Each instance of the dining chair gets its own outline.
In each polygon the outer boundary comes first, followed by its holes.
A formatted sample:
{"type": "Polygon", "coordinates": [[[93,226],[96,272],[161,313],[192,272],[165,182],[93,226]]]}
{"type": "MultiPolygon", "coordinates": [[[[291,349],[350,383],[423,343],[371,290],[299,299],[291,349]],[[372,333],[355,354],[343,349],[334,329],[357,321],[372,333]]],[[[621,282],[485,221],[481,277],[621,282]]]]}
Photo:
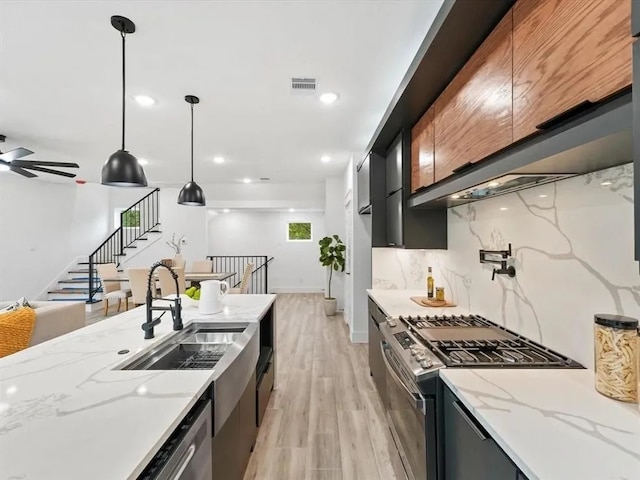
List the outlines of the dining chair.
{"type": "Polygon", "coordinates": [[[242,280],[240,284],[239,288],[231,288],[229,293],[234,294],[247,294],[249,289],[250,282],[250,278],[253,271],[254,263],[248,263],[245,268],[242,280]]]}
{"type": "Polygon", "coordinates": [[[170,265],[174,268],[181,268],[184,270],[186,266],[186,261],[183,256],[177,260],[175,259],[177,258],[172,259],[172,264],[170,265]]]}
{"type": "Polygon", "coordinates": [[[209,260],[196,260],[198,261],[193,261],[190,272],[197,273],[213,273],[213,261],[209,260]]]}
{"type": "Polygon", "coordinates": [[[163,298],[169,295],[181,294],[185,293],[185,284],[186,286],[184,268],[175,267],[173,269],[178,276],[178,282],[179,292],[175,292],[175,281],[170,271],[163,268],[157,270],[160,284],[161,294],[163,298]]]}
{"type": "Polygon", "coordinates": [[[118,304],[117,311],[120,311],[121,304],[123,299],[125,300],[125,310],[128,310],[128,299],[131,295],[131,291],[128,289],[123,289],[120,282],[114,281],[104,281],[105,279],[116,278],[120,276],[115,263],[108,263],[106,264],[99,264],[95,266],[102,285],[102,299],[104,306],[104,315],[108,316],[109,300],[114,299],[118,299],[118,304]]]}
{"type": "MultiPolygon", "coordinates": [[[[128,268],[126,271],[128,277],[132,295],[132,303],[135,305],[141,305],[146,303],[146,296],[148,283],[148,279],[150,268],[140,267],[135,268],[128,268]]],[[[155,296],[155,291],[152,290],[153,296],[155,296]]],[[[154,284],[155,286],[155,279],[154,284]]]]}

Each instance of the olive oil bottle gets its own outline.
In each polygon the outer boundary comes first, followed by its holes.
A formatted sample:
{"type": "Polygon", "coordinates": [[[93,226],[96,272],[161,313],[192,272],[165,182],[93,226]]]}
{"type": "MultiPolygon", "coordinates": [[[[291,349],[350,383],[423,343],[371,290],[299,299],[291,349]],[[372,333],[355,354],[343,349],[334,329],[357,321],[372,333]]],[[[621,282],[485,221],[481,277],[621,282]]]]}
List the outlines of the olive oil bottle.
{"type": "Polygon", "coordinates": [[[433,299],[434,295],[434,280],[432,274],[432,268],[428,266],[427,285],[427,298],[429,299],[433,299]]]}

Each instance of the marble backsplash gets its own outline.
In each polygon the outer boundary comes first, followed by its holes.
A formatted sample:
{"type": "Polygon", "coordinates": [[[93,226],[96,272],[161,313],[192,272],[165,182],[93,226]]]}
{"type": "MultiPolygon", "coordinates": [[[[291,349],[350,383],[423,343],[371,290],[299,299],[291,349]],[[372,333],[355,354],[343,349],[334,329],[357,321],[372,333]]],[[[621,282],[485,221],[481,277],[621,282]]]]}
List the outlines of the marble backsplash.
{"type": "Polygon", "coordinates": [[[579,361],[589,368],[593,366],[593,314],[598,313],[615,313],[640,318],[640,277],[638,263],[634,260],[633,205],[633,166],[629,164],[449,209],[448,214],[449,250],[433,250],[374,249],[372,256],[373,288],[404,289],[425,288],[427,266],[432,266],[436,286],[444,286],[447,297],[458,304],[579,361]],[[505,250],[511,242],[517,277],[498,276],[492,281],[492,266],[479,264],[479,249],[505,250]]]}

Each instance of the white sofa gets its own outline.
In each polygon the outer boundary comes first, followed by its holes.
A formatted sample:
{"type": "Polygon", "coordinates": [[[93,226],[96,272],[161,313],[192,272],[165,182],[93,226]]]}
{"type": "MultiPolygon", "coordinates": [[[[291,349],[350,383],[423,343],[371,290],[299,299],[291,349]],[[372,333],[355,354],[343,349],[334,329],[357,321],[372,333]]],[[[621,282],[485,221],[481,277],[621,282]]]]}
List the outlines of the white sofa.
{"type": "MultiPolygon", "coordinates": [[[[29,346],[33,346],[85,326],[86,322],[85,304],[81,302],[39,301],[32,301],[28,303],[36,311],[36,316],[34,329],[29,346]]],[[[15,302],[0,302],[0,309],[1,309],[15,302]]]]}

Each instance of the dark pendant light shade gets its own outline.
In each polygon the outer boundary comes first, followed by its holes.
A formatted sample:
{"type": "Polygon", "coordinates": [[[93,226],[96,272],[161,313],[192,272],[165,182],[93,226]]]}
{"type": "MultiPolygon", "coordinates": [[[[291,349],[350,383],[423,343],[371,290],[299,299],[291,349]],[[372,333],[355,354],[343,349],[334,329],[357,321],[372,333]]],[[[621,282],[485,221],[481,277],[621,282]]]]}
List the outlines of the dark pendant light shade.
{"type": "Polygon", "coordinates": [[[135,24],[127,18],[120,16],[111,16],[111,22],[112,26],[121,33],[122,43],[122,144],[121,148],[110,156],[103,166],[101,176],[101,183],[104,185],[126,187],[147,187],[147,180],[144,170],[136,158],[125,149],[125,100],[126,94],[125,71],[125,40],[126,34],[131,34],[135,32],[135,24]]]}
{"type": "Polygon", "coordinates": [[[199,98],[192,95],[187,95],[184,100],[191,105],[191,181],[185,184],[181,190],[178,197],[178,204],[190,206],[205,206],[206,204],[204,193],[200,186],[194,181],[193,170],[193,116],[194,104],[199,103],[199,98]]]}

